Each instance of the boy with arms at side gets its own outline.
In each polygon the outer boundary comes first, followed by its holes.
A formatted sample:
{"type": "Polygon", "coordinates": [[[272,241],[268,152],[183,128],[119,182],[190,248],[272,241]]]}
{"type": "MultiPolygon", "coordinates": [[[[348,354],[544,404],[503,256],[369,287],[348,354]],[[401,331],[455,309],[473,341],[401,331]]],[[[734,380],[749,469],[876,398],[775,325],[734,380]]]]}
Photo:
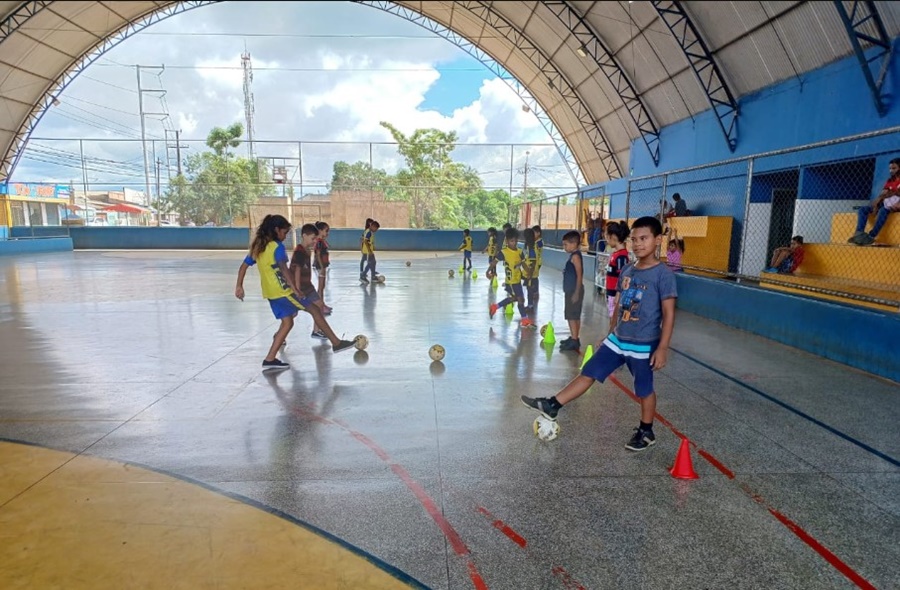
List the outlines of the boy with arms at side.
{"type": "Polygon", "coordinates": [[[563,272],[563,288],[565,301],[564,316],[568,323],[570,332],[570,337],[560,342],[560,351],[571,350],[576,351],[580,349],[580,327],[584,295],[583,276],[583,260],[580,245],[581,235],[576,231],[569,231],[563,237],[563,249],[569,256],[563,272]]]}
{"type": "Polygon", "coordinates": [[[462,267],[464,271],[471,271],[472,267],[472,240],[469,229],[465,229],[463,232],[463,241],[458,250],[463,251],[464,258],[462,267]]]}
{"type": "Polygon", "coordinates": [[[634,222],[631,232],[633,248],[637,261],[623,270],[620,274],[615,312],[610,322],[610,332],[577,376],[553,397],[547,398],[520,397],[526,405],[541,412],[548,419],[555,420],[560,409],[566,404],[581,396],[598,380],[602,382],[621,365],[626,364],[634,377],[634,390],[640,400],[641,410],[640,424],[625,447],[631,451],[641,451],[656,443],[652,427],[656,405],[656,395],[653,383],[653,372],[666,366],[674,325],[677,291],[674,273],[655,257],[662,240],[662,226],[658,219],[644,216],[634,222]]]}
{"type": "Polygon", "coordinates": [[[496,265],[497,245],[496,241],[497,237],[497,231],[495,227],[490,227],[487,232],[488,234],[488,243],[482,253],[487,253],[488,257],[488,269],[486,274],[487,278],[493,278],[496,274],[496,265]]]}
{"type": "Polygon", "coordinates": [[[523,251],[518,248],[518,230],[511,228],[506,231],[505,238],[505,245],[497,258],[503,260],[506,268],[506,278],[505,285],[508,296],[501,301],[490,305],[489,310],[490,315],[492,319],[498,309],[514,302],[517,304],[521,319],[520,326],[525,327],[533,327],[534,323],[528,316],[524,306],[524,297],[522,285],[522,267],[525,259],[523,251]]]}
{"type": "Polygon", "coordinates": [[[360,281],[365,284],[370,283],[366,276],[371,270],[371,281],[375,282],[377,277],[376,270],[375,243],[375,234],[381,226],[377,220],[370,220],[367,231],[363,234],[362,251],[363,255],[367,260],[363,271],[360,277],[360,281]]]}
{"type": "Polygon", "coordinates": [[[526,308],[529,317],[534,318],[536,309],[538,286],[538,254],[537,254],[535,233],[532,228],[526,228],[523,232],[524,244],[523,251],[525,258],[523,266],[523,283],[527,301],[526,308]]]}
{"type": "Polygon", "coordinates": [[[360,267],[360,282],[365,284],[369,283],[366,277],[366,272],[368,261],[366,242],[370,227],[373,221],[370,217],[365,220],[363,232],[360,238],[359,245],[361,254],[360,267]]]}
{"type": "Polygon", "coordinates": [[[327,239],[330,230],[330,226],[327,222],[319,221],[315,223],[316,230],[319,230],[319,235],[314,248],[314,260],[313,267],[316,269],[318,277],[318,293],[324,315],[330,315],[333,309],[325,303],[325,290],[327,274],[330,263],[329,245],[327,239]]]}

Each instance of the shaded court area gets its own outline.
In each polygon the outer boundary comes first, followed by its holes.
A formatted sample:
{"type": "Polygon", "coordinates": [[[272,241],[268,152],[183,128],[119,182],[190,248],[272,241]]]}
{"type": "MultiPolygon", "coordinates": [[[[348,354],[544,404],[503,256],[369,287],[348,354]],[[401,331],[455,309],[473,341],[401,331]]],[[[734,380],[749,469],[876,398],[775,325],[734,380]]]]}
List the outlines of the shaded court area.
{"type": "MultiPolygon", "coordinates": [[[[538,331],[519,327],[518,316],[488,318],[488,304],[501,297],[484,278],[458,275],[459,256],[441,253],[382,253],[378,267],[385,284],[359,285],[357,253],[335,253],[326,300],[335,309],[329,320],[339,336],[367,335],[368,349],[334,354],[329,344],[310,338],[311,320],[301,315],[282,356],[292,367],[281,373],[262,373],[260,365],[277,326],[251,269],[244,303],[232,296],[241,252],[81,251],[0,260],[0,368],[0,586],[5,588],[296,587],[335,588],[900,588],[900,449],[898,385],[684,312],[678,313],[669,365],[655,376],[659,398],[656,446],[637,454],[624,449],[640,417],[625,369],[561,411],[559,439],[541,443],[531,431],[535,414],[518,397],[551,395],[577,373],[581,355],[543,345],[538,331]],[[689,440],[698,481],[674,479],[669,473],[683,436],[689,440]],[[435,343],[447,348],[445,360],[432,363],[427,350],[435,343]]],[[[552,321],[558,338],[566,337],[560,271],[543,268],[537,325],[552,321]]],[[[607,331],[604,301],[590,288],[585,309],[583,342],[594,342],[607,331]]],[[[476,254],[475,269],[482,275],[487,261],[476,254]]]]}

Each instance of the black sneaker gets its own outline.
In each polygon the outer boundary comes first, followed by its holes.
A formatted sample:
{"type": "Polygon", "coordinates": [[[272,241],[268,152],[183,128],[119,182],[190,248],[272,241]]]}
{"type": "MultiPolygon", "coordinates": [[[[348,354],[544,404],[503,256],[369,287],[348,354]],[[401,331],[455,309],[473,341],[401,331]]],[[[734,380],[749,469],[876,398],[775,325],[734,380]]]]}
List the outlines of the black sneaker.
{"type": "Polygon", "coordinates": [[[291,366],[289,364],[280,360],[277,358],[271,361],[267,360],[262,361],[262,366],[263,370],[280,369],[287,369],[291,366]]]}
{"type": "Polygon", "coordinates": [[[642,451],[656,443],[655,436],[652,430],[642,430],[639,428],[635,428],[635,433],[625,447],[627,449],[634,451],[642,451]]]}
{"type": "Polygon", "coordinates": [[[333,352],[336,353],[353,348],[355,344],[353,340],[341,340],[338,344],[333,346],[333,352]]]}
{"type": "Polygon", "coordinates": [[[546,418],[555,421],[559,410],[562,406],[557,402],[555,405],[550,398],[531,398],[523,395],[520,400],[527,406],[538,411],[546,418]]]}
{"type": "Polygon", "coordinates": [[[560,343],[560,351],[576,351],[580,349],[580,340],[571,338],[560,343]]]}
{"type": "Polygon", "coordinates": [[[328,340],[328,337],[323,331],[319,330],[313,330],[311,334],[311,338],[316,338],[324,340],[328,340]]]}
{"type": "Polygon", "coordinates": [[[360,277],[360,283],[363,284],[369,284],[369,281],[365,274],[361,274],[360,277]]]}

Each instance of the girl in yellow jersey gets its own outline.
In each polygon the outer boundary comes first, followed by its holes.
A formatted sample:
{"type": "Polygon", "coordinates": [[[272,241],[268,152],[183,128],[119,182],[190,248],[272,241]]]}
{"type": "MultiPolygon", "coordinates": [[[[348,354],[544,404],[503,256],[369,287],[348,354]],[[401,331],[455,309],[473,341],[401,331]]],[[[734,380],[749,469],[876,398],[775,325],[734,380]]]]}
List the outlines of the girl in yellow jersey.
{"type": "MultiPolygon", "coordinates": [[[[268,299],[273,313],[277,319],[281,320],[281,324],[273,339],[272,345],[262,364],[263,369],[288,369],[289,364],[278,359],[276,355],[284,343],[294,324],[294,318],[300,310],[310,313],[319,325],[327,324],[319,308],[306,299],[300,297],[300,291],[288,269],[288,258],[283,242],[292,225],[282,215],[267,215],[258,228],[248,253],[239,269],[234,296],[243,301],[245,295],[243,281],[248,268],[258,264],[263,298],[268,299]]],[[[331,332],[331,339],[334,353],[353,347],[354,341],[336,339],[331,332]]]]}

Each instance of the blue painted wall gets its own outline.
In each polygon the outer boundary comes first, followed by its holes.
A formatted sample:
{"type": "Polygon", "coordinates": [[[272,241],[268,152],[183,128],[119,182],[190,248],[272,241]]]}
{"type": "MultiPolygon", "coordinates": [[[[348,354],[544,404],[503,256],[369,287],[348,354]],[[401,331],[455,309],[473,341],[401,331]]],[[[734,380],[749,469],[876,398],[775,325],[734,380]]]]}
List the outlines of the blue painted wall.
{"type": "MultiPolygon", "coordinates": [[[[883,353],[892,348],[896,333],[900,333],[900,315],[816,300],[721,280],[711,279],[678,273],[676,277],[679,295],[677,308],[832,360],[900,382],[900,366],[892,356],[883,353]]],[[[562,251],[544,251],[544,274],[549,267],[561,272],[568,256],[562,251]]],[[[593,288],[595,260],[594,256],[584,256],[586,288],[593,288]]]]}
{"type": "Polygon", "coordinates": [[[73,242],[71,238],[36,238],[34,239],[16,239],[0,241],[0,255],[22,255],[39,253],[73,251],[73,242]]]}
{"type": "Polygon", "coordinates": [[[677,278],[679,295],[678,309],[682,309],[832,360],[900,382],[900,366],[891,355],[884,354],[885,350],[890,350],[900,327],[900,314],[891,314],[816,300],[737,284],[725,281],[704,278],[678,273],[677,278]]]}
{"type": "MultiPolygon", "coordinates": [[[[660,131],[660,166],[656,168],[642,140],[635,141],[631,153],[632,176],[639,176],[706,163],[848,136],[900,125],[900,109],[896,104],[896,81],[900,75],[900,63],[894,58],[883,90],[894,102],[884,117],[879,116],[855,55],[850,56],[796,78],[779,83],[739,99],[738,142],[735,152],[730,152],[712,111],[708,111],[666,127],[660,131]]],[[[895,140],[884,144],[882,149],[898,149],[895,140]]],[[[900,45],[900,40],[894,39],[894,52],[900,45]]],[[[834,153],[841,153],[840,147],[834,153]]]]}

